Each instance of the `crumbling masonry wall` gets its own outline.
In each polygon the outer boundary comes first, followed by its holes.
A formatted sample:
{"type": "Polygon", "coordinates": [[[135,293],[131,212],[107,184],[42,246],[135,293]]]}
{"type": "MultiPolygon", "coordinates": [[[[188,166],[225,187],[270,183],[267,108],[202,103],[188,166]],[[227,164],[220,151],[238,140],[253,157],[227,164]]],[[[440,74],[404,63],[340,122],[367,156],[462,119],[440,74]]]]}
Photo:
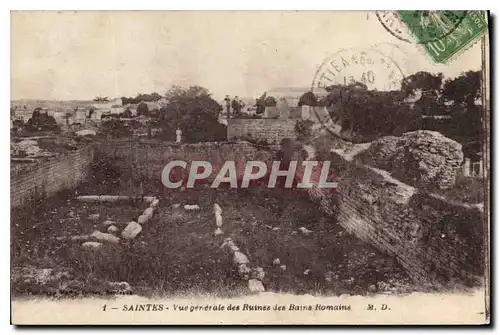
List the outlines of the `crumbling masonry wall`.
{"type": "Polygon", "coordinates": [[[297,135],[295,132],[295,125],[297,120],[291,119],[228,119],[227,134],[227,140],[244,139],[257,141],[260,140],[266,140],[270,144],[279,144],[282,139],[289,138],[294,139],[297,135]]]}
{"type": "Polygon", "coordinates": [[[89,177],[90,171],[90,166],[93,160],[93,149],[90,147],[82,147],[77,150],[42,161],[21,167],[17,166],[11,166],[11,208],[26,207],[34,206],[38,200],[53,196],[64,190],[70,190],[75,188],[89,177]]]}
{"type": "MultiPolygon", "coordinates": [[[[164,168],[167,163],[174,160],[180,160],[188,162],[188,168],[191,161],[209,161],[212,165],[213,171],[207,181],[212,182],[218,170],[225,162],[230,160],[235,161],[238,173],[240,173],[247,161],[254,160],[271,161],[274,154],[271,149],[259,149],[250,143],[242,141],[229,142],[208,142],[188,144],[180,144],[155,140],[136,141],[124,140],[109,141],[96,144],[96,159],[103,159],[112,163],[121,175],[121,181],[125,183],[130,182],[137,184],[142,180],[145,187],[165,188],[161,183],[161,175],[164,168]],[[151,185],[156,182],[157,186],[151,185]]],[[[122,188],[122,192],[138,192],[131,189],[122,188]]],[[[154,190],[145,190],[145,194],[153,192],[154,190]]],[[[189,171],[183,171],[186,178],[189,171]]]]}
{"type": "Polygon", "coordinates": [[[416,281],[435,286],[449,286],[457,283],[469,285],[477,284],[479,279],[484,273],[484,215],[481,207],[450,201],[437,195],[424,193],[413,187],[394,179],[388,172],[359,163],[351,157],[345,157],[340,153],[331,153],[332,167],[338,175],[337,198],[334,203],[331,196],[316,188],[309,191],[312,198],[318,200],[325,212],[337,215],[338,221],[344,228],[362,239],[391,254],[395,255],[401,264],[416,281]]]}

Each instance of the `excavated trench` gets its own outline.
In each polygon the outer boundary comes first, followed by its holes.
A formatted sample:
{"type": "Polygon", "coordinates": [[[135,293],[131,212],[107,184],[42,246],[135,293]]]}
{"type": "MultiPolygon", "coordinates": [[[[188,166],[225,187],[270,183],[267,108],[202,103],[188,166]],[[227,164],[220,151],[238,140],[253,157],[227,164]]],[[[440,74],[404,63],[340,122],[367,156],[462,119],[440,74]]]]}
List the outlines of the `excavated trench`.
{"type": "Polygon", "coordinates": [[[147,184],[149,195],[157,196],[160,201],[157,213],[133,242],[107,245],[97,251],[82,250],[81,243],[56,239],[62,235],[87,234],[98,227],[101,221],[111,218],[119,222],[127,222],[141,210],[139,204],[105,205],[84,205],[74,200],[75,195],[90,194],[131,194],[133,184],[120,179],[120,174],[106,166],[104,170],[96,170],[90,180],[75,191],[54,199],[46,199],[37,211],[13,213],[11,237],[13,290],[14,295],[48,295],[65,297],[69,295],[99,295],[113,293],[137,294],[146,296],[161,295],[207,294],[214,296],[231,296],[249,293],[247,283],[241,277],[230,256],[220,247],[229,236],[249,259],[252,267],[263,270],[262,282],[266,291],[336,295],[347,294],[367,294],[379,292],[405,293],[414,290],[413,285],[405,272],[393,257],[382,253],[344,230],[333,218],[320,211],[304,192],[294,189],[268,188],[260,185],[249,189],[211,188],[202,185],[194,189],[167,191],[155,182],[147,184]],[[224,235],[213,235],[216,228],[213,207],[216,202],[222,209],[224,235]],[[199,210],[185,210],[183,205],[199,205],[199,210]],[[119,290],[110,290],[110,285],[123,284],[119,290]]]}

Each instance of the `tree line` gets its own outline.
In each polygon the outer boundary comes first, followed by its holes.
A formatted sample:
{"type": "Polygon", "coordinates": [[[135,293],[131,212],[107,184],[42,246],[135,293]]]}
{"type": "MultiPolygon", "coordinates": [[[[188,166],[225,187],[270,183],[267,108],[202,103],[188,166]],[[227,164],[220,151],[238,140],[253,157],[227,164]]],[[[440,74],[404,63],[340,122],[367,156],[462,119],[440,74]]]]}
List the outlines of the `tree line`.
{"type": "Polygon", "coordinates": [[[363,142],[372,140],[381,136],[393,135],[398,136],[405,132],[424,129],[438,131],[444,135],[462,144],[464,152],[469,155],[480,152],[484,138],[483,124],[484,106],[480,103],[481,93],[481,73],[477,71],[468,71],[455,78],[449,78],[445,79],[442,73],[434,74],[422,71],[406,77],[402,84],[401,89],[396,91],[381,91],[369,90],[363,83],[355,83],[347,86],[339,85],[334,85],[327,87],[328,95],[322,99],[318,99],[311,91],[302,95],[299,101],[299,105],[326,106],[334,120],[341,125],[342,132],[355,141],[363,142]]]}

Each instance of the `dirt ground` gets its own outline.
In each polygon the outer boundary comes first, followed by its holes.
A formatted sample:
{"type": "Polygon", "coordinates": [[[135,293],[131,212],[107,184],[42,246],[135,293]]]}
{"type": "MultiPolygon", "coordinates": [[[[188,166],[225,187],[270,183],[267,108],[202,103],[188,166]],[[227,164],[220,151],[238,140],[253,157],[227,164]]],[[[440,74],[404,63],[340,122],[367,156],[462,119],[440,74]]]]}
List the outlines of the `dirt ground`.
{"type": "Polygon", "coordinates": [[[17,295],[47,295],[65,297],[72,295],[97,295],[123,293],[132,293],[147,296],[206,294],[213,296],[232,296],[248,293],[245,282],[239,277],[230,256],[221,249],[224,237],[232,237],[242,252],[248,256],[252,267],[262,267],[265,273],[263,284],[267,291],[334,295],[349,294],[369,294],[379,292],[406,293],[417,289],[393,257],[382,253],[348,233],[330,217],[324,215],[306,195],[295,190],[269,189],[262,187],[251,189],[212,189],[202,186],[197,189],[164,193],[160,197],[160,205],[152,220],[145,224],[141,233],[136,239],[108,245],[98,250],[83,250],[81,241],[63,240],[57,237],[73,235],[90,234],[96,229],[103,231],[102,222],[109,219],[123,225],[140,215],[145,207],[142,203],[103,205],[79,203],[72,199],[75,194],[67,194],[64,200],[47,201],[34,212],[13,213],[11,238],[12,258],[12,294],[17,295]],[[213,203],[218,203],[222,209],[224,235],[216,236],[213,203]],[[200,210],[188,211],[182,207],[186,204],[199,204],[200,210]],[[306,234],[299,231],[303,226],[312,232],[306,234]]]}

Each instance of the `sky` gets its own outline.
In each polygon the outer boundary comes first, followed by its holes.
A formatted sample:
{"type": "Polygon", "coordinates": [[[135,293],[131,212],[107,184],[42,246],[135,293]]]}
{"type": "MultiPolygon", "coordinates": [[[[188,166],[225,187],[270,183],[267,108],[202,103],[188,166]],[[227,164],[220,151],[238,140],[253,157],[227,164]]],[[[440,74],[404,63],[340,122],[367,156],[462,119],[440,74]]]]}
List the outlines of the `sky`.
{"type": "Polygon", "coordinates": [[[120,97],[155,92],[163,94],[173,85],[200,85],[209,89],[219,100],[227,94],[243,97],[256,97],[275,87],[307,87],[311,84],[317,68],[330,55],[343,48],[374,47],[390,44],[399,50],[395,60],[406,74],[422,71],[441,72],[448,77],[455,77],[468,70],[479,70],[481,65],[481,51],[479,43],[474,44],[446,65],[435,65],[418,45],[397,39],[382,26],[373,12],[292,11],[242,12],[195,12],[139,11],[33,12],[26,11],[11,13],[11,99],[88,100],[98,96],[120,97]]]}

